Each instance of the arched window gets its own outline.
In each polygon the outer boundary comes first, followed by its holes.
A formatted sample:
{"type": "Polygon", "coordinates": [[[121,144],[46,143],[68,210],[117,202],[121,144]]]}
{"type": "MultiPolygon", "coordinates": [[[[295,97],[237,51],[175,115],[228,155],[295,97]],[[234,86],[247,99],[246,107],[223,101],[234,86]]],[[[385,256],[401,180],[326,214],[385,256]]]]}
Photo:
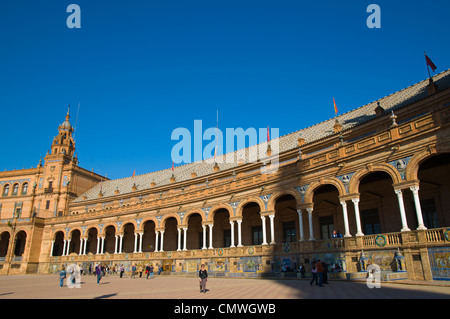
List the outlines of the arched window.
{"type": "Polygon", "coordinates": [[[28,190],[28,184],[27,182],[22,185],[22,190],[21,194],[24,195],[26,195],[28,190]]]}
{"type": "Polygon", "coordinates": [[[13,190],[12,195],[17,195],[19,190],[19,184],[17,183],[13,185],[13,190]]]}
{"type": "Polygon", "coordinates": [[[9,184],[6,184],[3,189],[3,196],[8,196],[9,192],[10,186],[9,184]]]}

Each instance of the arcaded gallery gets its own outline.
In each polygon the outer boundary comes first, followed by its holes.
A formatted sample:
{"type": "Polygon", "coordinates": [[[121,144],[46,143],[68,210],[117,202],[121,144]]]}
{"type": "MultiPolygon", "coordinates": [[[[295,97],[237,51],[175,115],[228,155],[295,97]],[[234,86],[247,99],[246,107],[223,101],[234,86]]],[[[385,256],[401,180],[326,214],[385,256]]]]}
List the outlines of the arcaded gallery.
{"type": "Polygon", "coordinates": [[[450,69],[378,100],[317,124],[235,153],[234,163],[219,160],[196,162],[161,171],[112,180],[79,166],[69,113],[49,140],[50,150],[35,168],[0,172],[0,274],[57,273],[62,266],[75,263],[86,269],[98,263],[110,267],[123,265],[128,272],[132,265],[162,267],[162,276],[195,276],[201,264],[205,263],[210,276],[251,278],[266,277],[299,277],[299,266],[304,265],[307,277],[311,270],[311,263],[319,258],[329,264],[329,278],[347,280],[366,278],[369,265],[378,265],[382,280],[450,280],[450,69]],[[250,155],[261,152],[265,155],[256,161],[249,161],[250,155]]]}

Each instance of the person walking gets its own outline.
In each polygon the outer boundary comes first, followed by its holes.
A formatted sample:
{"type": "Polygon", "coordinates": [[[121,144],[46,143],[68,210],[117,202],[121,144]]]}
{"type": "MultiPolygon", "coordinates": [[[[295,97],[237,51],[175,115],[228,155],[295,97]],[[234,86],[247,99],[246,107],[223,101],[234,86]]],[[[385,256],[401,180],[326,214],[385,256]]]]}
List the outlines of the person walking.
{"type": "Polygon", "coordinates": [[[312,274],[312,279],[309,284],[310,284],[311,287],[314,281],[315,281],[317,286],[318,284],[318,278],[317,269],[316,264],[317,266],[316,262],[313,262],[311,270],[312,274]]]}
{"type": "Polygon", "coordinates": [[[122,264],[119,269],[120,273],[120,278],[122,278],[124,271],[124,269],[123,264],[122,264]]]}
{"type": "Polygon", "coordinates": [[[60,287],[63,287],[64,280],[66,277],[66,273],[65,268],[63,265],[59,274],[60,278],[60,287]]]}
{"type": "Polygon", "coordinates": [[[319,287],[324,287],[323,284],[323,273],[324,269],[322,265],[322,263],[320,259],[319,258],[316,264],[318,278],[319,284],[318,282],[319,287]]]}
{"type": "Polygon", "coordinates": [[[136,273],[136,269],[137,270],[135,265],[133,263],[132,268],[132,273],[131,278],[135,278],[136,273]]]}
{"type": "Polygon", "coordinates": [[[300,275],[301,273],[301,278],[305,278],[305,268],[303,264],[301,264],[299,269],[300,275]]]}
{"type": "Polygon", "coordinates": [[[153,265],[150,265],[149,271],[150,273],[150,278],[153,279],[153,275],[154,269],[153,265]]]}
{"type": "Polygon", "coordinates": [[[321,262],[321,263],[323,270],[323,284],[328,284],[328,268],[329,264],[328,264],[324,261],[321,262]]]}
{"type": "Polygon", "coordinates": [[[102,277],[102,269],[100,264],[95,267],[95,273],[97,277],[97,285],[101,284],[100,283],[100,281],[102,277]]]}
{"type": "Polygon", "coordinates": [[[141,265],[140,267],[139,274],[139,278],[142,278],[142,274],[144,271],[144,265],[141,265]]]}
{"type": "Polygon", "coordinates": [[[145,271],[146,277],[146,279],[148,279],[150,274],[150,267],[147,263],[145,271]]]}
{"type": "Polygon", "coordinates": [[[205,265],[203,264],[201,265],[201,269],[199,272],[199,278],[200,288],[200,292],[206,293],[206,284],[208,276],[207,270],[205,269],[205,265]]]}

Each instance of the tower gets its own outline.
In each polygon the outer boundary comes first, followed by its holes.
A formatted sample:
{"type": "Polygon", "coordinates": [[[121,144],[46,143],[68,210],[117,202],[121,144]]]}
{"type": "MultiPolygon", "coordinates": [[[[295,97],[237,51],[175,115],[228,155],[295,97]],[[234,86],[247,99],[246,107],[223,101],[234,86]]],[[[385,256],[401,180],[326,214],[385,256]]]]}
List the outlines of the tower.
{"type": "Polygon", "coordinates": [[[74,129],[69,121],[70,117],[70,106],[69,106],[65,119],[63,123],[59,125],[58,130],[58,134],[53,140],[49,154],[45,157],[55,158],[53,157],[59,158],[63,158],[64,163],[68,163],[72,161],[75,149],[75,142],[72,135],[74,131],[74,129]]]}

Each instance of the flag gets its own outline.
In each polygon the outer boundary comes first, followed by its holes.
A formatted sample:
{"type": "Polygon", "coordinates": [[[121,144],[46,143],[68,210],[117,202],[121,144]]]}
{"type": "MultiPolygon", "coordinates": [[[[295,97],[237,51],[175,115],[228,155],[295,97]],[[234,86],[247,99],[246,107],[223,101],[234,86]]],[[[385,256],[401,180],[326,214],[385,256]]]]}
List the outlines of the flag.
{"type": "Polygon", "coordinates": [[[437,67],[436,66],[426,54],[425,55],[427,66],[431,67],[431,68],[433,72],[435,71],[437,67]]]}
{"type": "Polygon", "coordinates": [[[337,115],[338,111],[335,100],[334,96],[333,98],[333,102],[334,106],[335,115],[337,115]]]}
{"type": "Polygon", "coordinates": [[[174,171],[174,160],[172,163],[172,171],[174,171]]]}
{"type": "Polygon", "coordinates": [[[135,169],[132,176],[134,179],[135,175],[135,169]]]}
{"type": "Polygon", "coordinates": [[[267,128],[267,140],[269,143],[270,139],[270,136],[269,125],[267,128]]]}

